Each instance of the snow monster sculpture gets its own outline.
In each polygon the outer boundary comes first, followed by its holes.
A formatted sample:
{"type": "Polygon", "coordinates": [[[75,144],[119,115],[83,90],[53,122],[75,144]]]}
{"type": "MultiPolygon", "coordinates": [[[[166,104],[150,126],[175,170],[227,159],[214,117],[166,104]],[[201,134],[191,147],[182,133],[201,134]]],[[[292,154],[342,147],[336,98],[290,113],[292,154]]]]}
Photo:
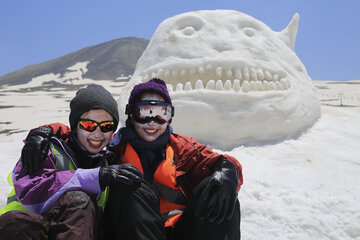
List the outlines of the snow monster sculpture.
{"type": "MultiPolygon", "coordinates": [[[[296,13],[288,26],[282,32],[274,32],[265,24],[246,14],[231,10],[214,10],[210,11],[198,11],[181,14],[167,19],[160,24],[138,62],[133,77],[120,93],[119,105],[120,113],[124,113],[125,106],[130,92],[134,85],[154,77],[158,77],[166,81],[175,107],[175,117],[172,124],[174,131],[194,138],[201,142],[226,150],[247,143],[260,143],[287,138],[295,135],[312,125],[320,115],[320,109],[315,90],[304,66],[295,53],[294,49],[298,26],[299,17],[296,13]]],[[[128,116],[122,115],[120,120],[123,124],[128,116]]]]}

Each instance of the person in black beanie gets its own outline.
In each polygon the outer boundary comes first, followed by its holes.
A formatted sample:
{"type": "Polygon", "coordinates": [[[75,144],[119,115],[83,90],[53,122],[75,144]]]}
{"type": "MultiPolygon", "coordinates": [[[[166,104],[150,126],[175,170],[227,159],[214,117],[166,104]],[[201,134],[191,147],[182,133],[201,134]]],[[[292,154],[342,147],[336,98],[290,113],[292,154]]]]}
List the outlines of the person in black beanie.
{"type": "Polygon", "coordinates": [[[71,111],[69,116],[69,120],[71,129],[76,129],[77,122],[83,113],[93,109],[103,109],[109,113],[112,116],[115,123],[115,127],[117,127],[119,119],[118,107],[116,102],[112,95],[105,88],[100,85],[95,84],[91,84],[85,88],[81,89],[77,92],[75,97],[71,100],[70,105],[70,109],[71,111]]]}
{"type": "MultiPolygon", "coordinates": [[[[174,133],[170,124],[175,113],[173,105],[165,83],[162,79],[155,78],[134,86],[129,98],[126,108],[127,119],[126,126],[120,129],[114,136],[109,145],[109,149],[117,153],[117,162],[131,164],[145,174],[139,188],[133,191],[124,191],[123,186],[112,186],[108,204],[105,210],[105,215],[111,218],[107,233],[112,233],[105,239],[140,240],[159,240],[166,239],[170,240],[185,239],[203,240],[221,239],[236,240],[240,239],[240,204],[237,198],[240,187],[243,181],[241,164],[234,157],[224,154],[213,152],[210,148],[198,143],[195,139],[174,133]]],[[[55,135],[59,136],[59,131],[54,131],[55,135]]]]}
{"type": "MultiPolygon", "coordinates": [[[[26,146],[33,146],[42,141],[42,146],[48,145],[45,159],[39,160],[42,154],[32,155],[31,159],[22,158],[18,161],[12,174],[13,183],[16,196],[13,191],[9,196],[7,205],[0,210],[0,239],[70,239],[85,240],[102,238],[103,232],[101,222],[109,193],[109,186],[119,185],[127,189],[137,189],[140,185],[143,176],[141,172],[130,164],[110,165],[114,159],[114,154],[105,149],[118,125],[118,110],[116,101],[106,89],[99,85],[92,84],[78,91],[75,97],[71,100],[69,120],[71,129],[66,129],[67,133],[65,138],[51,137],[53,129],[44,126],[31,132],[27,138],[26,146]],[[38,135],[40,131],[43,135],[38,135]]],[[[23,156],[28,150],[25,146],[23,150],[23,156]]]]}

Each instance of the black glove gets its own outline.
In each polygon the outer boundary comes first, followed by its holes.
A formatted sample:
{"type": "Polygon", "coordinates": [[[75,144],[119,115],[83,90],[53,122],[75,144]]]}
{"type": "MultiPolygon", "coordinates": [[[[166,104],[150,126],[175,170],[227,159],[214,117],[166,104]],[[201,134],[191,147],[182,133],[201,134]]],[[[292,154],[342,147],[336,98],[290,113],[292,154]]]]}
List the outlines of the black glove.
{"type": "Polygon", "coordinates": [[[101,189],[103,190],[107,187],[105,186],[110,186],[116,184],[123,184],[130,187],[134,190],[135,190],[140,187],[141,182],[143,178],[143,175],[137,168],[130,164],[119,164],[121,165],[116,165],[105,167],[101,167],[99,173],[99,181],[101,189]]]}
{"type": "Polygon", "coordinates": [[[53,134],[53,131],[51,127],[44,126],[33,130],[29,134],[26,139],[26,142],[22,150],[21,157],[22,164],[27,174],[31,174],[38,170],[39,170],[41,164],[45,159],[49,151],[51,138],[53,134]]]}
{"type": "Polygon", "coordinates": [[[215,172],[210,176],[208,182],[203,191],[197,207],[196,215],[202,219],[207,219],[211,223],[215,222],[219,224],[225,219],[230,219],[233,215],[235,207],[235,204],[238,194],[237,190],[238,186],[238,178],[237,171],[235,165],[227,160],[222,160],[219,165],[215,172]]]}

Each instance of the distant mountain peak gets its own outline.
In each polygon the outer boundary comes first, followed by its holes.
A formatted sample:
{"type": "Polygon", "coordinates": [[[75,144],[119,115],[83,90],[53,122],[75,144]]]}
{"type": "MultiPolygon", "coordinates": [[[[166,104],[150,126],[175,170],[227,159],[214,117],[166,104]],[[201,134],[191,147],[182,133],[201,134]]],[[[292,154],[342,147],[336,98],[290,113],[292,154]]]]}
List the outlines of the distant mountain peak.
{"type": "Polygon", "coordinates": [[[33,80],[38,81],[41,79],[62,84],[71,84],[72,81],[78,81],[80,84],[82,79],[105,80],[118,80],[132,75],[138,60],[147,46],[149,41],[141,38],[130,37],[128,38],[122,38],[113,40],[92,46],[81,49],[77,51],[55,59],[38,64],[28,66],[19,70],[0,77],[0,85],[12,85],[27,84],[33,80]]]}

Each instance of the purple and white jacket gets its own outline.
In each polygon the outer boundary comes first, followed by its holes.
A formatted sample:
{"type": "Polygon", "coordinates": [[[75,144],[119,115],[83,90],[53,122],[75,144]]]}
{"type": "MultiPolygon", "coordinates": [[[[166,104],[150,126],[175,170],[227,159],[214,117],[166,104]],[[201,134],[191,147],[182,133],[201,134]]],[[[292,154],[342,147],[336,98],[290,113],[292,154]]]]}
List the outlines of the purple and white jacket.
{"type": "Polygon", "coordinates": [[[26,174],[20,159],[17,163],[12,173],[12,178],[16,194],[19,201],[29,212],[34,213],[41,214],[48,211],[58,200],[65,192],[73,190],[82,190],[90,194],[98,194],[102,192],[99,183],[99,172],[100,166],[105,166],[105,159],[99,162],[98,168],[86,169],[77,168],[77,162],[72,151],[64,141],[54,137],[52,139],[52,143],[60,145],[73,163],[75,167],[75,170],[56,171],[56,161],[51,149],[49,152],[45,160],[43,161],[40,169],[31,175],[26,174]]]}

